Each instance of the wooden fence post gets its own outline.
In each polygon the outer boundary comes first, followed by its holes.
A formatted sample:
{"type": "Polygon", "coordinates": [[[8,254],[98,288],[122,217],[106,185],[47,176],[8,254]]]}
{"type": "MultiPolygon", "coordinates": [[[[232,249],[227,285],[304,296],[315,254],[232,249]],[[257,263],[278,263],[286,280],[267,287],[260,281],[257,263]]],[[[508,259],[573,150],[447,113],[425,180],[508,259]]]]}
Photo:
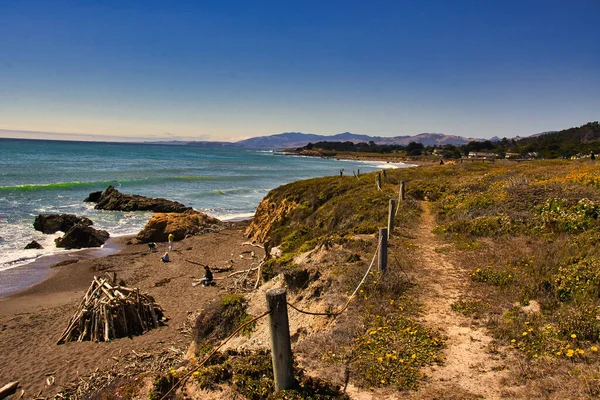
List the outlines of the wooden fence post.
{"type": "Polygon", "coordinates": [[[387,235],[388,240],[392,236],[393,228],[394,230],[394,225],[395,209],[396,203],[394,199],[390,199],[389,202],[388,226],[387,229],[388,230],[387,235]]]}
{"type": "Polygon", "coordinates": [[[380,272],[385,273],[387,269],[387,234],[388,236],[387,228],[380,228],[379,233],[379,242],[380,246],[378,256],[378,267],[380,272]]]}
{"type": "Polygon", "coordinates": [[[399,199],[400,201],[404,201],[405,199],[405,181],[401,181],[400,185],[399,194],[399,199]]]}
{"type": "Polygon", "coordinates": [[[270,340],[275,387],[276,391],[294,388],[295,384],[293,373],[293,358],[291,348],[291,342],[289,334],[289,323],[287,310],[286,293],[286,288],[273,289],[266,292],[267,307],[271,311],[269,315],[270,340]]]}
{"type": "Polygon", "coordinates": [[[376,178],[376,184],[377,190],[381,191],[382,190],[381,181],[381,174],[382,173],[378,172],[376,178]]]}

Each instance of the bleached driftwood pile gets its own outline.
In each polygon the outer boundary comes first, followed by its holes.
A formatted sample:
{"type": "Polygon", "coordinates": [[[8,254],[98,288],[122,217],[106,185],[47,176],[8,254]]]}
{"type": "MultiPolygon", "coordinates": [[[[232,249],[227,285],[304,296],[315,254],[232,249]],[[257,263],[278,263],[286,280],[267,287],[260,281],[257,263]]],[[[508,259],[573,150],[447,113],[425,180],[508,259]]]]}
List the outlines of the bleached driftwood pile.
{"type": "Polygon", "coordinates": [[[108,341],[115,338],[141,334],[153,328],[157,328],[164,318],[162,308],[156,304],[151,296],[140,293],[138,289],[121,286],[102,278],[95,277],[75,313],[57,343],[60,344],[69,341],[108,341]]]}

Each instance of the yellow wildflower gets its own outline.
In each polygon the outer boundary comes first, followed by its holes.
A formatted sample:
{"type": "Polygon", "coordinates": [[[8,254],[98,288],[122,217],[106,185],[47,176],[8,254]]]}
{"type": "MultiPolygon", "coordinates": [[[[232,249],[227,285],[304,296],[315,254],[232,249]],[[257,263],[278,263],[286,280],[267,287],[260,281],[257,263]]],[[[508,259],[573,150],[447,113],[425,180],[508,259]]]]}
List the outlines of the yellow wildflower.
{"type": "Polygon", "coordinates": [[[199,371],[195,371],[193,374],[194,377],[197,377],[201,374],[200,373],[199,371]]]}
{"type": "Polygon", "coordinates": [[[516,341],[517,340],[513,339],[512,338],[511,343],[515,343],[516,341]]]}
{"type": "Polygon", "coordinates": [[[570,358],[573,357],[574,353],[575,352],[571,349],[569,349],[566,354],[566,356],[570,358]]]}
{"type": "Polygon", "coordinates": [[[577,337],[577,335],[575,334],[571,334],[571,338],[574,339],[578,338],[577,337]]]}
{"type": "Polygon", "coordinates": [[[597,352],[598,351],[598,347],[594,346],[591,346],[590,350],[594,352],[597,352]]]}
{"type": "Polygon", "coordinates": [[[378,362],[383,362],[383,357],[380,357],[376,360],[378,360],[378,362]]]}
{"type": "Polygon", "coordinates": [[[522,336],[527,336],[528,334],[528,332],[526,331],[522,333],[522,336]]]}
{"type": "Polygon", "coordinates": [[[585,353],[584,350],[580,349],[578,349],[576,350],[579,355],[583,355],[585,353]]]}

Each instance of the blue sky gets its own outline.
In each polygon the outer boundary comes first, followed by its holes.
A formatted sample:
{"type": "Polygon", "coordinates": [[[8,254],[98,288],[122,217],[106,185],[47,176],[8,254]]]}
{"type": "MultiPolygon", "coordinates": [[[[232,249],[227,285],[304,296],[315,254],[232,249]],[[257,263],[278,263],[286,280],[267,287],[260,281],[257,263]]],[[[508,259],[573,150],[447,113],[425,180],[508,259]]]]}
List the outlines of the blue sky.
{"type": "Polygon", "coordinates": [[[482,138],[524,135],[576,126],[600,119],[600,0],[531,0],[297,1],[60,1],[0,0],[0,137],[54,137],[105,140],[141,140],[152,139],[235,140],[290,131],[330,134],[348,131],[376,136],[393,136],[435,132],[482,138]]]}

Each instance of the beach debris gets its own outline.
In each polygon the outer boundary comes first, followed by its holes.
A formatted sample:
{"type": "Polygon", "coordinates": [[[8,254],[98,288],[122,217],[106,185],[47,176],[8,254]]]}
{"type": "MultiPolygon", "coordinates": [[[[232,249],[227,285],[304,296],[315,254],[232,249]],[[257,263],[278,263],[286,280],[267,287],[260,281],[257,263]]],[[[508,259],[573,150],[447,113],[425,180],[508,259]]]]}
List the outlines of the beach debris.
{"type": "MultiPolygon", "coordinates": [[[[210,267],[213,272],[227,272],[233,270],[233,266],[229,265],[230,266],[222,267],[210,267]]],[[[185,260],[185,261],[190,263],[204,267],[208,266],[208,265],[190,260],[186,259],[185,260]]]]}
{"type": "Polygon", "coordinates": [[[57,343],[61,344],[69,341],[108,341],[117,338],[143,334],[152,328],[156,328],[166,320],[162,308],[156,304],[150,295],[141,293],[139,288],[130,288],[116,284],[116,278],[111,282],[107,279],[94,277],[89,289],[84,296],[78,308],[57,343]]]}
{"type": "Polygon", "coordinates": [[[55,381],[55,380],[54,376],[51,376],[46,379],[46,384],[47,386],[51,386],[54,385],[55,381]]]}
{"type": "Polygon", "coordinates": [[[7,384],[0,388],[0,399],[2,399],[11,395],[16,392],[16,391],[18,387],[19,383],[18,381],[14,381],[7,384]]]}

